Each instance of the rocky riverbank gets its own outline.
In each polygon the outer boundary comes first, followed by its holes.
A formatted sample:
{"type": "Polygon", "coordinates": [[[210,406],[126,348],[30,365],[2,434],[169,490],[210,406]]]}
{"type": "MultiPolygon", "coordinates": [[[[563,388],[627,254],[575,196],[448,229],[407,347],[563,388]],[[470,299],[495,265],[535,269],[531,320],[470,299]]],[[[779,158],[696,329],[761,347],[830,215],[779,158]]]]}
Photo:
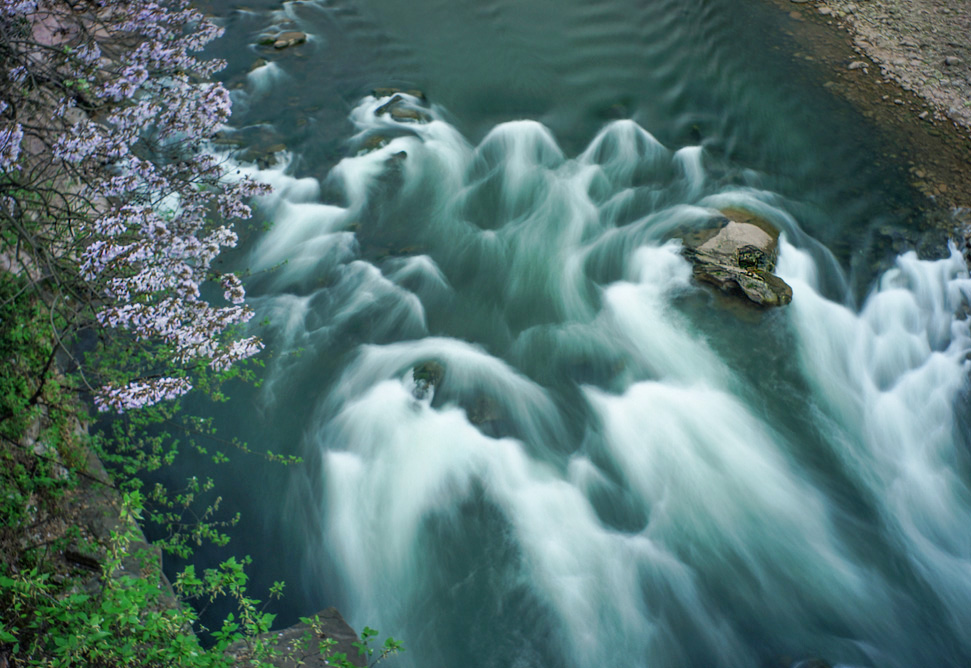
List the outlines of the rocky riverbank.
{"type": "MultiPolygon", "coordinates": [[[[922,244],[917,232],[901,243],[893,242],[895,250],[941,248],[945,237],[963,241],[971,247],[971,92],[971,4],[965,0],[955,5],[944,0],[766,0],[788,16],[783,29],[795,58],[809,61],[824,90],[847,101],[884,134],[887,148],[873,160],[901,164],[903,169],[902,177],[915,192],[915,213],[908,224],[933,242],[922,244]]],[[[965,255],[971,260],[971,249],[965,255]]]]}
{"type": "Polygon", "coordinates": [[[827,17],[851,33],[855,50],[864,58],[849,65],[854,69],[872,69],[881,76],[920,96],[933,107],[933,111],[917,117],[926,121],[932,113],[937,120],[949,120],[959,127],[971,131],[971,3],[940,0],[826,0],[818,3],[807,0],[789,0],[798,4],[810,4],[820,16],[827,17]]]}

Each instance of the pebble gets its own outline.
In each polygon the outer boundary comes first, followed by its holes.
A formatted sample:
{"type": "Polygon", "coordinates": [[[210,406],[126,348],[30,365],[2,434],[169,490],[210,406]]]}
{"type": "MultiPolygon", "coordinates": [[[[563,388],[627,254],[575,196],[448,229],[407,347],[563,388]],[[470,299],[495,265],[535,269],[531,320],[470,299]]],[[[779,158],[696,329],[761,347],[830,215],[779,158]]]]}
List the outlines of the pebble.
{"type": "Polygon", "coordinates": [[[862,61],[853,61],[846,67],[850,70],[855,70],[867,67],[866,63],[862,61]]]}
{"type": "Polygon", "coordinates": [[[949,55],[944,58],[944,65],[951,67],[956,66],[960,66],[963,62],[958,56],[949,55]]]}
{"type": "Polygon", "coordinates": [[[307,35],[304,33],[296,31],[292,31],[282,33],[276,37],[273,46],[276,49],[282,49],[302,44],[307,41],[307,35]]]}
{"type": "Polygon", "coordinates": [[[924,120],[929,116],[929,112],[925,110],[926,111],[921,112],[918,116],[919,119],[924,120]]]}

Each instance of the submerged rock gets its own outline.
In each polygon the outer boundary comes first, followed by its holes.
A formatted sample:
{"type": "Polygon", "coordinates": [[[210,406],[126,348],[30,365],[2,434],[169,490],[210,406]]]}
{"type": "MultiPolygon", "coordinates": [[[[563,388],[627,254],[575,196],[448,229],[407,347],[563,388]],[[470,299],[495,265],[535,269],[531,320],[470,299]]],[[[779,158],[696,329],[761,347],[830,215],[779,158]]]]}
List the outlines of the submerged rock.
{"type": "Polygon", "coordinates": [[[481,425],[499,420],[502,416],[500,405],[495,399],[487,396],[478,396],[468,409],[467,413],[469,421],[476,426],[481,425]]]}
{"type": "Polygon", "coordinates": [[[408,101],[399,94],[394,94],[390,99],[375,110],[375,115],[380,116],[385,114],[389,114],[393,120],[402,121],[427,122],[429,118],[428,114],[421,110],[402,105],[408,101]]]}
{"type": "Polygon", "coordinates": [[[390,140],[387,136],[379,134],[372,134],[365,139],[360,145],[360,151],[366,153],[374,151],[379,149],[386,145],[390,140]]]}
{"type": "Polygon", "coordinates": [[[425,113],[414,109],[399,107],[395,107],[391,109],[391,118],[398,121],[406,120],[420,122],[427,122],[428,118],[425,113]]]}
{"type": "Polygon", "coordinates": [[[750,301],[763,306],[780,306],[790,303],[793,294],[790,286],[772,272],[775,267],[778,250],[777,246],[778,232],[767,223],[745,212],[737,211],[724,211],[725,217],[719,219],[716,226],[697,233],[694,240],[685,238],[685,255],[693,262],[693,274],[696,279],[711,283],[728,292],[741,291],[750,301]]]}
{"type": "Polygon", "coordinates": [[[394,94],[390,100],[379,107],[374,112],[376,116],[379,116],[390,111],[396,104],[404,100],[400,95],[394,94]]]}

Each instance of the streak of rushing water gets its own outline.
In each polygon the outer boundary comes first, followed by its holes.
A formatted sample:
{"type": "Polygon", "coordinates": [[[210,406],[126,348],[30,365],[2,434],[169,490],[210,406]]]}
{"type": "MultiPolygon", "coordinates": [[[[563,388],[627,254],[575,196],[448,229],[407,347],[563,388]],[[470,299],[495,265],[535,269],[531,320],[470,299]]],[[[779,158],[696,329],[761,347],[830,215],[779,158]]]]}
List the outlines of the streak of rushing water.
{"type": "MultiPolygon", "coordinates": [[[[306,466],[286,472],[238,471],[241,480],[260,480],[265,494],[253,496],[245,482],[226,496],[255,507],[242,547],[297,590],[283,619],[338,601],[353,623],[374,625],[406,642],[401,666],[779,666],[816,656],[858,666],[968,665],[971,655],[971,465],[957,410],[967,401],[970,279],[958,253],[930,262],[905,253],[877,274],[869,266],[883,255],[874,230],[897,224],[907,195],[865,157],[877,144],[844,108],[783,85],[800,71],[771,48],[772,15],[754,3],[706,2],[400,3],[374,1],[354,4],[292,3],[229,15],[229,34],[245,41],[286,16],[312,35],[308,44],[241,78],[235,121],[249,139],[269,131],[295,147],[273,168],[240,167],[276,187],[259,205],[271,229],[253,235],[239,264],[255,271],[249,286],[272,355],[259,393],[239,394],[222,431],[307,457],[306,466]],[[676,239],[725,208],[745,208],[783,231],[779,273],[794,287],[792,305],[766,313],[736,306],[696,285],[676,239]],[[390,81],[425,87],[435,104],[403,94],[430,122],[395,121],[366,89],[390,81]],[[421,396],[413,369],[432,360],[445,371],[433,391],[421,396]],[[748,64],[770,52],[780,61],[763,71],[748,64]],[[859,307],[852,287],[873,281],[859,307]],[[859,254],[839,250],[847,237],[861,244],[859,254]]],[[[240,52],[226,51],[238,73],[248,64],[240,52]]]]}

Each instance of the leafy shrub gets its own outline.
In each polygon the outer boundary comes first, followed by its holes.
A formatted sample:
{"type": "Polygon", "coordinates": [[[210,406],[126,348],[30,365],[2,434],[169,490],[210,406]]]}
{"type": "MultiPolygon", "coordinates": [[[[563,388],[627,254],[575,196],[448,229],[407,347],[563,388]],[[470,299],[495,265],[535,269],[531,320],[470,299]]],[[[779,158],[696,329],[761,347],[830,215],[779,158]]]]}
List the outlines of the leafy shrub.
{"type": "MultiPolygon", "coordinates": [[[[277,652],[262,637],[274,619],[247,591],[246,559],[230,559],[199,576],[189,567],[173,583],[183,599],[206,603],[221,595],[231,597],[238,611],[211,632],[216,644],[204,649],[192,631],[201,627],[194,608],[172,601],[156,554],[142,544],[137,522],[151,519],[165,530],[162,547],[183,557],[204,540],[222,543],[227,539],[215,517],[219,499],[200,512],[195,507],[212,483],[191,478],[183,490],[144,489],[139,475],[172,462],[178,450],[171,430],[211,436],[208,422],[182,414],[178,399],[194,388],[220,400],[222,382],[253,374],[240,364],[263,348],[259,339],[237,333],[252,315],[239,277],[215,270],[213,262],[220,251],[237,243],[231,220],[250,216],[247,198],[266,192],[265,185],[227,174],[224,164],[206,150],[207,142],[230,115],[229,92],[209,79],[223,64],[195,56],[222,30],[184,0],[47,0],[0,0],[0,356],[4,361],[0,401],[0,666],[224,666],[231,661],[222,651],[233,642],[245,641],[256,664],[277,652]],[[97,451],[115,474],[122,503],[117,523],[107,536],[88,536],[79,517],[84,485],[111,485],[90,471],[88,449],[97,451]],[[86,436],[87,406],[118,415],[93,439],[86,436]]],[[[401,648],[392,639],[375,658],[366,645],[374,634],[367,628],[360,651],[377,660],[401,648]]],[[[218,462],[226,458],[222,446],[211,453],[218,462]]],[[[269,592],[272,599],[283,593],[280,583],[269,592]]]]}

